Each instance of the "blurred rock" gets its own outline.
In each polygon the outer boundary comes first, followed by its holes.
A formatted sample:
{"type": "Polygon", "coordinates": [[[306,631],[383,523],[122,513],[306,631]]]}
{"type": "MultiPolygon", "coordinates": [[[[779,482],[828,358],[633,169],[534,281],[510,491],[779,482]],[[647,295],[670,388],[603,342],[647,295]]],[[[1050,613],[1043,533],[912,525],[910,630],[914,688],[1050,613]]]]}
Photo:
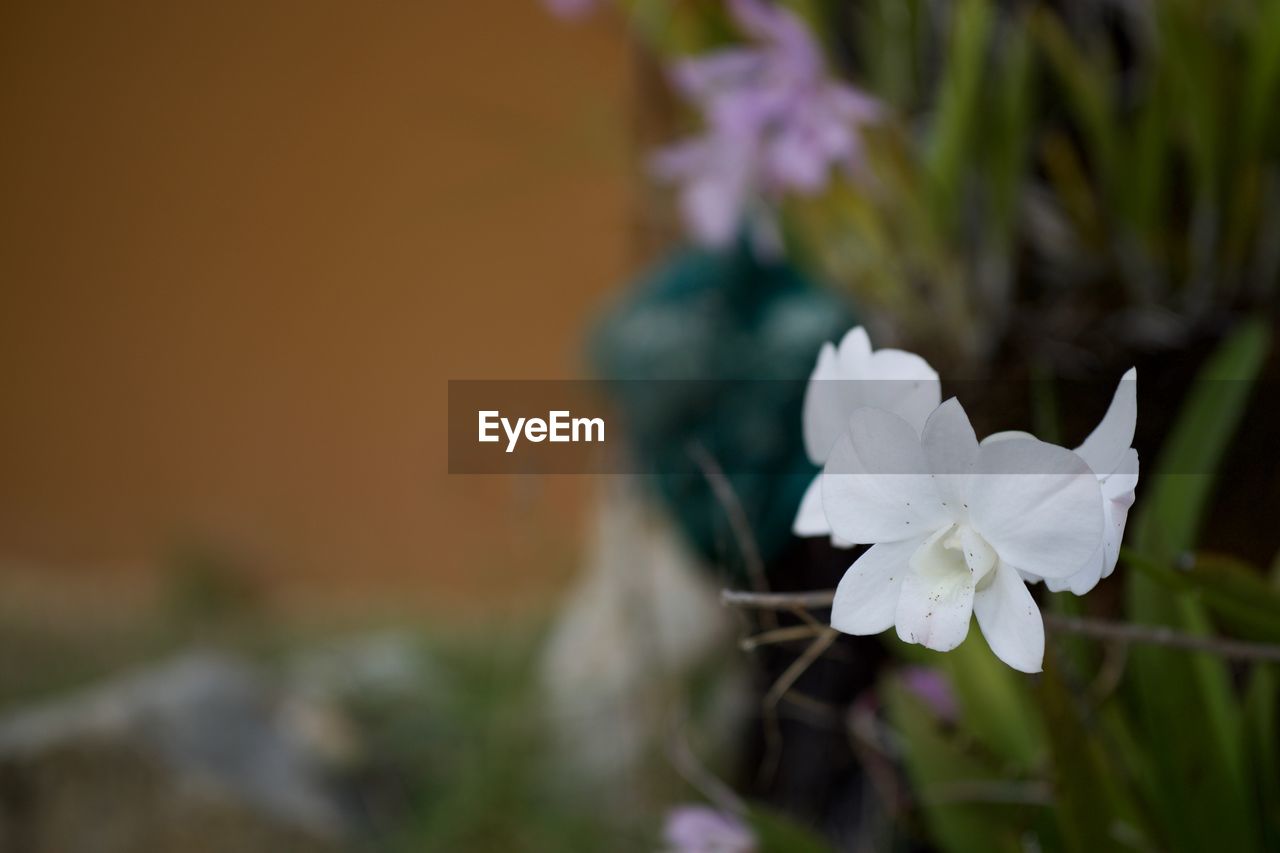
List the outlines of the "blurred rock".
{"type": "MultiPolygon", "coordinates": [[[[210,852],[325,851],[341,848],[348,821],[331,785],[330,765],[288,721],[304,700],[287,697],[269,687],[254,669],[230,657],[193,653],[85,691],[0,719],[0,850],[27,853],[146,853],[150,851],[210,852]]],[[[322,716],[331,713],[317,706],[312,713],[322,716]]]]}
{"type": "Polygon", "coordinates": [[[551,632],[542,660],[542,677],[561,762],[601,794],[615,793],[620,801],[637,804],[638,780],[656,762],[663,765],[673,720],[684,720],[724,746],[735,734],[745,712],[746,682],[741,668],[734,666],[736,626],[731,613],[719,603],[718,589],[662,512],[647,502],[634,481],[612,478],[600,498],[586,569],[571,593],[551,632]],[[693,682],[700,682],[704,697],[698,718],[691,718],[687,702],[693,682]]]}
{"type": "Polygon", "coordinates": [[[292,690],[307,699],[326,702],[376,701],[401,699],[440,690],[444,677],[424,648],[420,637],[408,631],[390,630],[329,643],[300,653],[290,661],[288,679],[292,690]]]}
{"type": "Polygon", "coordinates": [[[362,712],[396,707],[422,720],[433,719],[432,713],[447,687],[446,678],[417,635],[403,630],[389,630],[330,642],[298,652],[288,661],[283,678],[290,696],[283,709],[290,730],[305,740],[314,753],[337,765],[352,767],[374,760],[385,760],[387,756],[370,756],[364,752],[365,741],[348,724],[349,713],[359,719],[362,712]]]}

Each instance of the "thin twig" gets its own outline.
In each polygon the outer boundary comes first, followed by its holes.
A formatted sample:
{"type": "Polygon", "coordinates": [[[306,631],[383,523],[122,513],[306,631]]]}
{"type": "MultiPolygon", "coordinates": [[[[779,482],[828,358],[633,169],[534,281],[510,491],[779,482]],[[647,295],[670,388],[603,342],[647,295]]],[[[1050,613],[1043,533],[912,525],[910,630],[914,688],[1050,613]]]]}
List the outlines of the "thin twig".
{"type": "Polygon", "coordinates": [[[814,617],[810,611],[801,607],[792,608],[791,613],[816,632],[826,629],[830,626],[814,617]]]}
{"type": "Polygon", "coordinates": [[[789,709],[788,716],[805,721],[811,725],[822,725],[836,731],[840,731],[840,709],[831,703],[816,698],[793,687],[782,698],[779,704],[779,709],[789,709]]]}
{"type": "Polygon", "coordinates": [[[773,780],[780,762],[783,745],[781,725],[777,706],[762,701],[761,705],[764,742],[764,752],[757,770],[756,778],[758,787],[767,787],[773,780]]]}
{"type": "Polygon", "coordinates": [[[822,654],[836,639],[838,632],[834,629],[828,629],[823,633],[818,635],[800,656],[796,658],[778,678],[771,687],[765,697],[766,704],[775,706],[787,691],[822,654]]]}
{"type": "Polygon", "coordinates": [[[695,441],[689,444],[687,450],[690,457],[698,466],[724,512],[745,565],[748,576],[757,592],[763,592],[768,590],[764,564],[747,515],[737,495],[717,461],[701,443],[695,441]]]}
{"type": "MultiPolygon", "coordinates": [[[[1166,627],[1068,616],[1048,613],[1042,615],[1046,626],[1051,630],[1122,643],[1154,645],[1209,653],[1227,659],[1251,661],[1280,662],[1280,645],[1190,634],[1166,627]]],[[[721,595],[722,604],[739,608],[771,610],[818,609],[830,607],[834,597],[834,591],[817,591],[797,593],[758,593],[724,590],[721,595]]]]}
{"type": "MultiPolygon", "coordinates": [[[[725,515],[748,577],[754,590],[758,593],[765,593],[769,590],[764,562],[747,515],[733,487],[715,458],[700,442],[692,441],[687,448],[688,455],[697,464],[725,515]]],[[[761,615],[761,620],[766,628],[778,628],[777,617],[770,612],[761,615]]]]}
{"type": "Polygon", "coordinates": [[[828,628],[825,633],[818,635],[800,656],[790,664],[771,686],[761,703],[764,720],[766,750],[756,777],[762,783],[772,780],[781,760],[782,736],[778,718],[778,705],[783,697],[799,678],[833,643],[838,632],[828,628]]]}
{"type": "MultiPolygon", "coordinates": [[[[725,515],[751,584],[757,594],[766,595],[769,589],[763,559],[746,513],[731,483],[714,457],[701,443],[694,441],[687,446],[687,454],[699,467],[713,494],[725,515]]],[[[776,701],[771,702],[766,698],[761,701],[762,726],[765,744],[764,757],[757,772],[758,782],[763,785],[771,781],[779,763],[783,746],[781,729],[776,701]]],[[[778,615],[771,609],[759,614],[759,623],[766,631],[779,629],[778,615]]],[[[799,612],[801,608],[789,608],[794,612],[799,612]]]]}
{"type": "Polygon", "coordinates": [[[830,607],[834,598],[834,590],[791,593],[760,593],[732,590],[722,590],[721,599],[723,605],[747,609],[779,610],[816,609],[830,607]]]}
{"type": "Polygon", "coordinates": [[[668,745],[668,757],[677,773],[708,800],[717,806],[720,810],[739,815],[746,815],[748,811],[746,804],[731,787],[713,773],[700,761],[689,743],[684,731],[687,715],[682,712],[673,718],[668,745]]]}
{"type": "Polygon", "coordinates": [[[739,644],[742,651],[752,651],[762,646],[778,644],[803,639],[811,639],[826,630],[824,626],[816,628],[807,624],[780,628],[767,631],[742,639],[739,644]]]}
{"type": "Polygon", "coordinates": [[[1226,659],[1272,662],[1280,662],[1280,645],[1240,641],[1231,639],[1190,634],[1162,626],[1118,622],[1052,614],[1044,614],[1045,626],[1053,630],[1117,642],[1156,645],[1193,651],[1203,651],[1226,659]]]}

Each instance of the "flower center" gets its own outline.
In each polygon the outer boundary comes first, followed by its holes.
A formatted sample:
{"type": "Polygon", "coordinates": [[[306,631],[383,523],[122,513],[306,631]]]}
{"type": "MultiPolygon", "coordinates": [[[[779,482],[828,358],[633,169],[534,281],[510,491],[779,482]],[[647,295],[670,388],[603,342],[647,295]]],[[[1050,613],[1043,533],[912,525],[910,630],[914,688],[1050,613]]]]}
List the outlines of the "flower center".
{"type": "Polygon", "coordinates": [[[940,530],[927,539],[915,552],[910,559],[910,567],[920,574],[940,580],[963,580],[968,576],[974,585],[984,589],[994,577],[992,572],[998,560],[996,552],[979,534],[966,524],[955,524],[940,530]]]}

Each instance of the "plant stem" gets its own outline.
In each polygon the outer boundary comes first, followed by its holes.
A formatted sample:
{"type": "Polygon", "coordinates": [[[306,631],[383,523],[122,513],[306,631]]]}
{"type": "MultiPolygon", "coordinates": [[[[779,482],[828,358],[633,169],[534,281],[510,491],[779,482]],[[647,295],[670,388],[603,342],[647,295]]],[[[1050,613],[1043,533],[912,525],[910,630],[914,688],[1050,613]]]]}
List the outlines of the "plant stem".
{"type": "MultiPolygon", "coordinates": [[[[1045,613],[1043,617],[1046,627],[1051,630],[1128,644],[1147,644],[1209,653],[1226,659],[1267,662],[1280,662],[1280,645],[1189,634],[1165,626],[1147,625],[1045,613]]],[[[830,607],[834,598],[834,591],[827,590],[792,593],[758,593],[730,590],[723,590],[720,598],[726,606],[762,610],[820,609],[830,607]]]]}

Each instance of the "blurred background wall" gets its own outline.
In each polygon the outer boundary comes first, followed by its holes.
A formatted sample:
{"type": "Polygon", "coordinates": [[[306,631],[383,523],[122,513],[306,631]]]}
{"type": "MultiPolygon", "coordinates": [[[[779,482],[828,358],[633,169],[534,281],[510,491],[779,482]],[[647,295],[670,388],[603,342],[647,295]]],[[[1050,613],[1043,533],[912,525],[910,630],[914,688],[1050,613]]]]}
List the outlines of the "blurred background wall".
{"type": "Polygon", "coordinates": [[[624,272],[628,199],[626,47],[605,16],[574,27],[552,19],[534,0],[355,2],[84,3],[14,0],[0,6],[0,577],[7,604],[44,598],[67,606],[146,597],[184,548],[212,546],[284,604],[457,608],[542,599],[572,571],[583,483],[447,476],[445,437],[446,379],[574,376],[584,321],[624,272]]]}

